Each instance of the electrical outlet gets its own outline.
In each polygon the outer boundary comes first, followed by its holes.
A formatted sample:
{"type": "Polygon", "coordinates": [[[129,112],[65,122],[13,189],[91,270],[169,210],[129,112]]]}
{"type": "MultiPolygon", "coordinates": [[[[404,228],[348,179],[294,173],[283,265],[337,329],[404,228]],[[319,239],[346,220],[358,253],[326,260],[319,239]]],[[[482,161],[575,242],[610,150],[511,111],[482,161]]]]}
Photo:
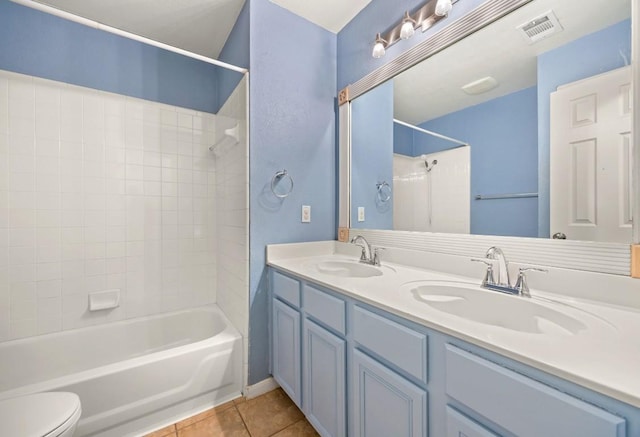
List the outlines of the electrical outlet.
{"type": "Polygon", "coordinates": [[[303,205],[302,207],[301,216],[301,221],[304,223],[310,223],[311,221],[311,206],[307,205],[303,205]]]}
{"type": "Polygon", "coordinates": [[[364,222],[365,220],[365,208],[363,207],[358,207],[358,222],[364,222]]]}

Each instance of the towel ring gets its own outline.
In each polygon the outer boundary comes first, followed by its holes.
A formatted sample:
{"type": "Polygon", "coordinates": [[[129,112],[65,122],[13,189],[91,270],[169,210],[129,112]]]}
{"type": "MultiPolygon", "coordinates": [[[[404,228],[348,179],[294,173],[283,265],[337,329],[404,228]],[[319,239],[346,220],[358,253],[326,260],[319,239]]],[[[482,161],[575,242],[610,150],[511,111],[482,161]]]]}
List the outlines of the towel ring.
{"type": "Polygon", "coordinates": [[[293,190],[294,182],[292,178],[288,173],[286,169],[276,172],[271,181],[271,190],[276,197],[280,198],[284,198],[288,197],[293,190]],[[276,192],[276,186],[281,179],[288,178],[290,182],[290,186],[287,192],[281,193],[276,192]]]}
{"type": "Polygon", "coordinates": [[[389,201],[391,199],[392,195],[392,190],[389,184],[385,181],[376,184],[377,192],[377,196],[380,202],[385,203],[389,201]]]}

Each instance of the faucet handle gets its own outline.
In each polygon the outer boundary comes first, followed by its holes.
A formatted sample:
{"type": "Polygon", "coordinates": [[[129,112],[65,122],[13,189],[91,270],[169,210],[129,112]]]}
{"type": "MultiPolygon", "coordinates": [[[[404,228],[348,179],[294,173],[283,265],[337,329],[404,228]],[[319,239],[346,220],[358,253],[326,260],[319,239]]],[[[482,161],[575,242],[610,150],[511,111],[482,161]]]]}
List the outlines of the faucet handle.
{"type": "Polygon", "coordinates": [[[483,263],[487,265],[493,266],[495,260],[490,259],[486,258],[470,258],[470,261],[475,262],[479,262],[483,263]]]}
{"type": "Polygon", "coordinates": [[[387,249],[383,247],[374,247],[373,250],[373,265],[378,266],[380,266],[381,265],[380,260],[380,253],[385,251],[387,249]]]}
{"type": "Polygon", "coordinates": [[[497,260],[482,258],[471,258],[470,260],[473,262],[479,262],[483,263],[487,265],[487,270],[482,282],[482,286],[484,287],[488,284],[495,284],[495,281],[493,273],[493,267],[496,261],[497,260]]]}
{"type": "Polygon", "coordinates": [[[547,269],[538,268],[534,267],[520,267],[518,277],[514,289],[522,296],[531,297],[530,291],[526,279],[525,272],[530,271],[535,271],[539,272],[548,273],[547,269]]]}
{"type": "Polygon", "coordinates": [[[535,271],[539,272],[548,273],[548,269],[539,268],[535,267],[523,267],[519,268],[519,273],[523,273],[527,271],[535,271]]]}

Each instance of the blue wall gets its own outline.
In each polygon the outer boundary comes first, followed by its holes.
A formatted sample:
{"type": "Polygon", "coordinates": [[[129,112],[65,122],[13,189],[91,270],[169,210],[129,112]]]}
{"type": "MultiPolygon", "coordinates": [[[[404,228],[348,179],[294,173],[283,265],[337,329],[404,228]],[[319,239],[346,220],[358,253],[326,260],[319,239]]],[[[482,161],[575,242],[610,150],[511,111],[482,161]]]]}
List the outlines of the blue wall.
{"type": "Polygon", "coordinates": [[[352,123],[351,194],[351,224],[352,228],[373,229],[393,229],[393,201],[380,202],[377,193],[376,184],[385,181],[393,188],[393,147],[394,142],[393,111],[393,82],[388,82],[353,100],[351,119],[352,123]],[[365,207],[365,222],[357,222],[357,207],[365,207]]]}
{"type": "Polygon", "coordinates": [[[416,156],[413,151],[414,135],[415,130],[405,126],[395,123],[393,125],[393,153],[400,154],[408,156],[416,156]]]}
{"type": "MultiPolygon", "coordinates": [[[[244,5],[224,46],[218,58],[221,61],[240,67],[249,69],[250,63],[250,1],[246,0],[244,5]]],[[[233,92],[244,75],[230,70],[220,68],[218,72],[217,90],[220,106],[222,106],[233,92]]]]}
{"type": "Polygon", "coordinates": [[[626,20],[598,32],[586,36],[564,46],[540,55],[538,59],[538,115],[539,125],[538,129],[539,145],[538,161],[540,185],[538,189],[539,193],[539,225],[538,236],[547,238],[550,236],[549,175],[550,127],[550,93],[555,92],[558,86],[572,82],[628,65],[631,58],[631,20],[626,20]]]}
{"type": "Polygon", "coordinates": [[[442,20],[425,32],[418,30],[411,39],[400,41],[386,51],[386,55],[379,59],[374,59],[371,55],[375,37],[378,32],[383,34],[389,30],[401,20],[405,10],[414,11],[423,4],[425,0],[373,0],[338,33],[338,73],[337,80],[338,90],[356,82],[364,76],[392,60],[405,51],[429,37],[457,19],[463,16],[486,0],[463,0],[455,4],[448,18],[442,20]]]}
{"type": "MultiPolygon", "coordinates": [[[[471,234],[537,237],[537,198],[474,201],[475,194],[494,194],[536,192],[538,183],[537,158],[537,92],[535,86],[423,123],[420,127],[465,141],[471,145],[471,234]]],[[[414,156],[443,150],[451,148],[451,143],[431,136],[417,133],[414,137],[414,156]]]]}
{"type": "Polygon", "coordinates": [[[269,377],[268,302],[265,263],[265,248],[266,244],[336,239],[335,154],[336,39],[335,35],[297,16],[267,0],[251,0],[250,67],[251,74],[250,97],[250,136],[250,296],[249,385],[269,377]],[[290,197],[279,201],[270,191],[270,182],[275,172],[286,168],[296,183],[290,197]],[[311,205],[312,223],[301,223],[301,205],[311,205]]]}
{"type": "Polygon", "coordinates": [[[0,39],[3,47],[0,51],[0,69],[21,73],[153,101],[209,112],[217,112],[219,106],[216,83],[218,67],[164,50],[79,24],[19,5],[8,0],[0,0],[0,39]]]}

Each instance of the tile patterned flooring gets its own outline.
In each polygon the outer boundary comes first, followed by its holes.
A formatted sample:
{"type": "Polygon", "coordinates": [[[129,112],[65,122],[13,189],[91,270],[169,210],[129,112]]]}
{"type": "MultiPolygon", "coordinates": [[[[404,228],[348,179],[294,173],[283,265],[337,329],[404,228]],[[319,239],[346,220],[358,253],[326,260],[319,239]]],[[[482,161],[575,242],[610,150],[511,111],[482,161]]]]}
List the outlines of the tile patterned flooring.
{"type": "Polygon", "coordinates": [[[261,396],[248,400],[239,398],[176,423],[147,435],[146,437],[310,437],[320,436],[306,420],[303,414],[280,388],[279,388],[261,396]]]}

